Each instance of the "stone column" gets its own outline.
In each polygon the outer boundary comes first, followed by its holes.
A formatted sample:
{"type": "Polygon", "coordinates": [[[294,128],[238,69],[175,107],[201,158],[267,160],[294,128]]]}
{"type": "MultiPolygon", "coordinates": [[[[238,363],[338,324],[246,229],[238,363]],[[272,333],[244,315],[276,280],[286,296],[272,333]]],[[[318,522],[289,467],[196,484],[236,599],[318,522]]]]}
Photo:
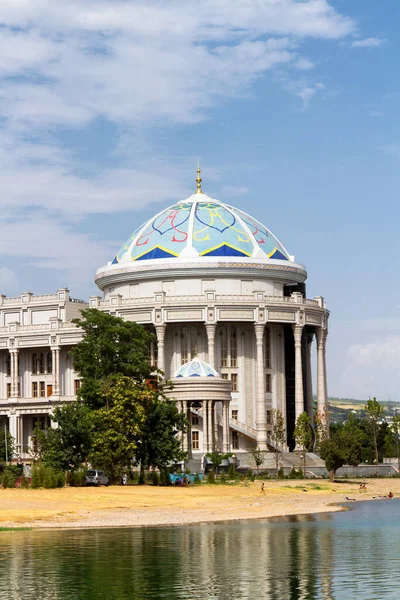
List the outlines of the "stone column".
{"type": "Polygon", "coordinates": [[[60,396],[60,347],[56,346],[51,348],[52,354],[52,364],[53,376],[52,391],[52,395],[56,396],[60,396]]]}
{"type": "Polygon", "coordinates": [[[22,451],[21,429],[22,417],[22,416],[17,414],[16,417],[16,436],[15,440],[16,452],[17,455],[21,455],[22,451]]]}
{"type": "Polygon", "coordinates": [[[19,380],[18,371],[18,365],[19,353],[18,349],[10,349],[10,356],[11,378],[11,397],[15,398],[19,397],[19,388],[18,384],[19,380]]]}
{"type": "Polygon", "coordinates": [[[229,452],[230,448],[229,437],[229,402],[224,400],[223,405],[223,452],[229,452]]]}
{"type": "Polygon", "coordinates": [[[323,414],[326,410],[327,404],[327,393],[326,370],[326,341],[327,333],[326,329],[318,328],[317,331],[317,396],[318,412],[323,414]]]}
{"type": "Polygon", "coordinates": [[[296,421],[301,413],[304,412],[304,400],[303,383],[302,360],[302,338],[303,326],[299,325],[293,325],[294,336],[295,354],[295,417],[296,421]]]}
{"type": "Polygon", "coordinates": [[[157,324],[155,326],[157,339],[158,351],[158,369],[164,372],[165,370],[164,344],[166,328],[166,324],[157,324]]]}
{"type": "Polygon", "coordinates": [[[207,421],[209,420],[207,419],[208,413],[208,401],[203,401],[202,404],[203,426],[203,452],[206,453],[208,452],[208,425],[207,421]]]}
{"type": "Polygon", "coordinates": [[[206,329],[208,342],[208,363],[215,369],[215,339],[216,323],[208,323],[205,325],[206,329]]]}
{"type": "MultiPolygon", "coordinates": [[[[185,433],[183,435],[182,443],[183,449],[186,453],[188,450],[188,438],[190,427],[188,427],[188,431],[185,433]]],[[[187,403],[186,401],[182,401],[182,411],[185,415],[187,419],[187,403]]]]}
{"type": "Polygon", "coordinates": [[[211,400],[209,401],[208,402],[208,417],[207,421],[208,429],[208,451],[211,452],[214,450],[214,439],[213,418],[213,404],[214,404],[212,400],[211,400]]]}
{"type": "Polygon", "coordinates": [[[267,450],[266,414],[265,393],[265,380],[264,357],[263,345],[264,339],[264,334],[265,324],[254,324],[256,339],[256,364],[257,392],[256,415],[257,445],[260,450],[267,450]]]}
{"type": "Polygon", "coordinates": [[[16,444],[17,436],[17,416],[15,412],[11,412],[9,415],[9,431],[10,435],[14,438],[16,444]]]}
{"type": "Polygon", "coordinates": [[[311,356],[311,351],[314,333],[307,333],[306,341],[307,341],[306,363],[307,385],[307,413],[311,420],[312,425],[314,421],[313,393],[312,390],[312,379],[311,356]]]}

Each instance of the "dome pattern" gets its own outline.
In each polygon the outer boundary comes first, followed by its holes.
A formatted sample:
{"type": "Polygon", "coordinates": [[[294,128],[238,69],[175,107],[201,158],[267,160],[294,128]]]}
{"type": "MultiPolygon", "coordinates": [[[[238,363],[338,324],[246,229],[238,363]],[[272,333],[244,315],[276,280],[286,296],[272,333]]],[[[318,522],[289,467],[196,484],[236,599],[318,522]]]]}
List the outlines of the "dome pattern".
{"type": "Polygon", "coordinates": [[[215,369],[212,366],[205,362],[200,361],[198,358],[194,358],[189,362],[184,364],[177,370],[175,374],[175,378],[181,378],[204,377],[219,377],[219,375],[215,369]]]}
{"type": "Polygon", "coordinates": [[[285,248],[269,230],[258,221],[239,209],[211,198],[203,193],[197,193],[185,200],[165,209],[147,221],[133,233],[114,258],[111,264],[125,264],[136,261],[171,258],[230,257],[242,257],[272,259],[289,261],[290,257],[285,248]]]}

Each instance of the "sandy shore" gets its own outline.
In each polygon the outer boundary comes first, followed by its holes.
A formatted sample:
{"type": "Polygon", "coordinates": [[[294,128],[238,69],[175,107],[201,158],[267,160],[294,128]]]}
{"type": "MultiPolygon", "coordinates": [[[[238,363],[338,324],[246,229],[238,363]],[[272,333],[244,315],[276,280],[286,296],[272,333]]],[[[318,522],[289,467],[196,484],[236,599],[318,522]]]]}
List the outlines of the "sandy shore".
{"type": "Polygon", "coordinates": [[[0,489],[0,527],[65,528],[71,528],[173,525],[218,521],[254,519],[327,512],[342,510],[342,505],[348,496],[357,500],[369,500],[386,494],[391,490],[395,497],[400,497],[400,480],[374,479],[367,481],[367,491],[359,492],[359,482],[344,481],[332,484],[324,480],[308,482],[296,481],[265,481],[265,495],[261,493],[261,482],[257,481],[249,484],[211,485],[194,486],[186,488],[174,487],[165,488],[149,486],[136,486],[100,488],[70,488],[47,490],[0,489]]]}

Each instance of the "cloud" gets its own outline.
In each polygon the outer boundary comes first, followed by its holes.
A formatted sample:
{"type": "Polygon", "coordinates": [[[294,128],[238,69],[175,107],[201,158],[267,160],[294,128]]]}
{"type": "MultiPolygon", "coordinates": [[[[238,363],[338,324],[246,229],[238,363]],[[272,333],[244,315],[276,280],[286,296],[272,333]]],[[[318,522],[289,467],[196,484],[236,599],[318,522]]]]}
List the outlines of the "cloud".
{"type": "Polygon", "coordinates": [[[302,87],[294,93],[299,97],[300,97],[303,102],[303,110],[306,110],[309,106],[312,99],[318,91],[325,89],[325,85],[320,82],[313,85],[302,87]]]}
{"type": "Polygon", "coordinates": [[[356,40],[351,43],[351,47],[358,48],[376,48],[381,46],[381,45],[387,40],[374,37],[368,37],[370,38],[359,39],[361,40],[356,40]]]}

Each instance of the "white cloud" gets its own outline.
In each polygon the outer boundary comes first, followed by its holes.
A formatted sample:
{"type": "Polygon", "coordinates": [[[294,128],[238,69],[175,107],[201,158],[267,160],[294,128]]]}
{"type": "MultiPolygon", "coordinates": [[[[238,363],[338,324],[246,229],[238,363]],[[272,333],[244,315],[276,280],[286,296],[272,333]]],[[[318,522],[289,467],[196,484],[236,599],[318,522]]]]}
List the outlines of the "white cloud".
{"type": "Polygon", "coordinates": [[[374,37],[368,37],[370,38],[359,39],[361,40],[356,40],[352,42],[351,47],[360,48],[376,48],[381,46],[386,40],[374,37]]]}
{"type": "Polygon", "coordinates": [[[303,102],[303,110],[306,110],[309,106],[312,99],[318,91],[325,89],[325,85],[320,82],[315,83],[317,84],[301,87],[294,93],[299,97],[300,97],[303,102]]]}

